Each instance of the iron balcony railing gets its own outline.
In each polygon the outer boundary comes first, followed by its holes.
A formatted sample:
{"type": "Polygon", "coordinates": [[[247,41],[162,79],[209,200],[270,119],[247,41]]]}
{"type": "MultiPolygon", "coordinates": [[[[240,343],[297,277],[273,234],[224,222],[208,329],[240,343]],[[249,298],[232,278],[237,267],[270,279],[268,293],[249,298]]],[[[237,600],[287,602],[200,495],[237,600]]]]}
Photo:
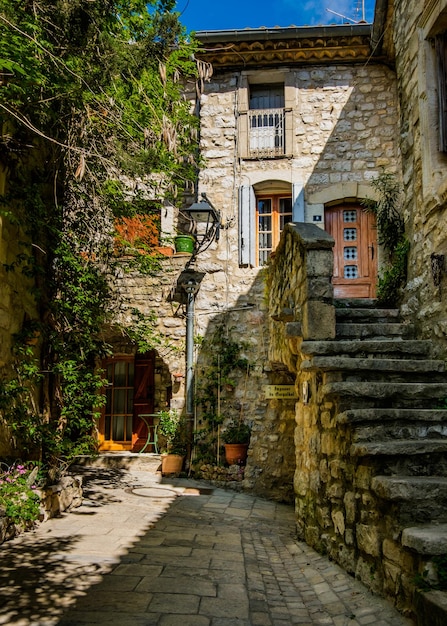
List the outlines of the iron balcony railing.
{"type": "Polygon", "coordinates": [[[249,111],[249,138],[250,156],[277,156],[285,154],[284,125],[284,108],[277,109],[254,109],[249,111]]]}

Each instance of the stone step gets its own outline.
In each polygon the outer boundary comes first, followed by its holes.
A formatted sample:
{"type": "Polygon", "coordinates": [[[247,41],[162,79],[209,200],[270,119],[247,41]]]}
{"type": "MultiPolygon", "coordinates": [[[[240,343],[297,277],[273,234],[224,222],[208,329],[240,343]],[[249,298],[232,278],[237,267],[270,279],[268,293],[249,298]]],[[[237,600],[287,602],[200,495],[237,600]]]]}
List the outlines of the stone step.
{"type": "Polygon", "coordinates": [[[379,382],[345,381],[343,382],[331,382],[324,384],[322,390],[323,396],[331,397],[336,396],[347,398],[365,398],[385,400],[396,400],[402,403],[421,400],[431,400],[435,403],[440,401],[447,397],[447,383],[433,382],[419,382],[415,383],[399,382],[379,382]]]}
{"type": "Polygon", "coordinates": [[[398,501],[420,502],[426,500],[430,500],[434,502],[441,500],[447,501],[447,477],[441,476],[375,476],[372,480],[372,490],[381,498],[385,500],[398,501]]]}
{"type": "Polygon", "coordinates": [[[363,298],[334,298],[334,304],[337,310],[345,308],[346,309],[353,309],[360,308],[373,309],[377,307],[378,303],[377,299],[363,298]]]}
{"type": "Polygon", "coordinates": [[[383,424],[379,423],[372,425],[364,426],[357,426],[353,432],[352,439],[353,442],[381,441],[398,440],[420,440],[442,438],[447,438],[447,424],[439,423],[430,423],[432,424],[422,423],[389,422],[383,424]]]}
{"type": "Polygon", "coordinates": [[[385,456],[405,456],[410,457],[416,455],[422,455],[438,453],[447,454],[447,438],[444,439],[410,440],[397,440],[353,443],[350,448],[350,453],[352,457],[385,456]]]}
{"type": "Polygon", "coordinates": [[[407,423],[418,422],[425,422],[429,423],[433,422],[441,423],[447,420],[447,409],[433,409],[409,408],[405,409],[399,408],[360,408],[358,409],[349,409],[339,413],[336,417],[336,421],[340,424],[351,424],[355,425],[367,422],[377,422],[381,423],[389,421],[394,421],[407,423]]]}
{"type": "Polygon", "coordinates": [[[390,355],[408,357],[426,357],[430,355],[432,345],[430,341],[420,340],[403,340],[399,338],[395,339],[377,340],[349,340],[315,341],[307,340],[302,342],[300,346],[300,351],[306,355],[317,355],[322,356],[337,355],[359,355],[367,358],[371,354],[383,356],[390,355]]]}
{"type": "Polygon", "coordinates": [[[432,591],[425,592],[417,591],[415,595],[415,605],[417,613],[417,626],[445,626],[447,623],[447,592],[439,590],[430,590],[432,591]]]}
{"type": "Polygon", "coordinates": [[[380,309],[376,308],[372,309],[364,308],[336,308],[335,311],[337,321],[349,323],[355,322],[368,323],[381,322],[383,323],[399,321],[400,313],[399,309],[380,309]]]}
{"type": "Polygon", "coordinates": [[[445,372],[445,362],[440,360],[392,359],[370,358],[357,358],[341,356],[315,356],[310,360],[306,360],[301,363],[300,370],[306,370],[341,371],[361,371],[417,373],[441,373],[445,372]]]}
{"type": "Polygon", "coordinates": [[[403,546],[413,550],[420,554],[433,556],[438,555],[445,555],[447,552],[447,523],[443,524],[430,524],[419,526],[405,528],[402,532],[402,537],[401,542],[403,546]]]}
{"type": "Polygon", "coordinates": [[[414,327],[412,324],[390,323],[371,323],[367,324],[357,323],[336,323],[336,339],[340,338],[361,339],[366,338],[370,339],[373,337],[378,339],[391,337],[408,338],[414,336],[414,327]]]}

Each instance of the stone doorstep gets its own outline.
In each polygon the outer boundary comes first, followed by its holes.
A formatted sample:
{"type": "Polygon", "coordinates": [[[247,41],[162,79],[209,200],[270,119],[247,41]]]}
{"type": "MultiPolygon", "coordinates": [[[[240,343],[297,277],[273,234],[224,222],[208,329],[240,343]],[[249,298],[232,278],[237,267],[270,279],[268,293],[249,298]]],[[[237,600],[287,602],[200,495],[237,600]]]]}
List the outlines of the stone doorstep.
{"type": "Polygon", "coordinates": [[[390,421],[413,422],[431,422],[440,423],[447,420],[447,410],[443,409],[422,409],[418,408],[414,409],[387,408],[383,409],[379,408],[371,408],[367,409],[351,409],[337,414],[336,419],[337,423],[342,424],[356,424],[366,422],[379,422],[390,421]]]}
{"type": "Polygon", "coordinates": [[[403,340],[400,338],[376,340],[345,340],[317,341],[307,340],[302,342],[300,346],[301,353],[305,355],[344,355],[361,353],[362,354],[400,354],[404,356],[408,355],[425,357],[429,355],[432,347],[431,342],[424,340],[403,340]]]}
{"type": "Polygon", "coordinates": [[[447,524],[433,524],[405,528],[402,533],[401,543],[404,547],[409,548],[415,551],[419,554],[428,556],[443,555],[447,554],[447,524]]]}
{"type": "Polygon", "coordinates": [[[346,357],[342,356],[315,356],[310,360],[306,360],[301,363],[300,370],[344,371],[376,371],[401,373],[427,373],[429,374],[445,372],[445,362],[441,360],[419,359],[395,359],[346,357]]]}
{"type": "Polygon", "coordinates": [[[447,498],[447,477],[441,476],[375,476],[372,480],[371,486],[373,491],[382,499],[396,501],[420,501],[447,498]]]}

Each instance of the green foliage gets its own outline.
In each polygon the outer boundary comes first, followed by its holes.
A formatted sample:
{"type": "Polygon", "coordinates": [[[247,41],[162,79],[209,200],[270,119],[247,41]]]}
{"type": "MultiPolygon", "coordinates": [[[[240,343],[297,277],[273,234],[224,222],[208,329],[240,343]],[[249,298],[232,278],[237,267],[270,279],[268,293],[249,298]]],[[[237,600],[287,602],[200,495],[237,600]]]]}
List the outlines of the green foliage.
{"type": "MultiPolygon", "coordinates": [[[[96,371],[97,360],[109,352],[102,336],[103,328],[114,321],[109,313],[114,304],[108,284],[116,263],[113,240],[115,217],[150,214],[191,185],[196,175],[198,122],[183,95],[184,82],[196,78],[195,44],[189,42],[171,1],[106,0],[102,2],[49,0],[39,3],[0,0],[0,158],[8,166],[9,186],[0,206],[3,216],[16,227],[23,250],[5,270],[18,271],[34,281],[33,290],[39,312],[40,354],[22,337],[17,337],[14,372],[0,382],[0,414],[22,447],[30,451],[41,446],[43,462],[55,478],[77,453],[93,450],[95,443],[92,435],[103,399],[101,374],[96,371]]],[[[155,317],[136,314],[128,335],[142,352],[164,345],[157,333],[155,317]]],[[[151,275],[159,270],[159,261],[145,250],[136,257],[134,269],[151,275]]]]}
{"type": "Polygon", "coordinates": [[[401,290],[407,280],[407,263],[410,245],[405,236],[405,229],[399,206],[401,189],[393,173],[383,171],[371,184],[378,193],[379,200],[366,199],[362,203],[366,211],[375,214],[378,233],[378,240],[388,255],[387,263],[379,277],[377,293],[378,301],[387,306],[397,306],[401,290]]]}
{"type": "MultiPolygon", "coordinates": [[[[210,338],[199,340],[201,345],[201,357],[203,364],[197,372],[197,381],[196,400],[200,427],[194,435],[195,445],[195,456],[196,462],[212,462],[216,460],[219,442],[218,432],[225,419],[235,414],[235,409],[229,401],[229,396],[240,381],[250,373],[250,363],[243,353],[246,343],[235,341],[231,336],[231,329],[223,323],[218,325],[210,338]]],[[[235,420],[241,429],[245,428],[242,422],[235,420]]]]}
{"type": "Polygon", "coordinates": [[[37,475],[37,467],[27,466],[20,464],[15,464],[10,467],[0,464],[3,466],[0,472],[0,508],[4,509],[7,518],[12,522],[16,524],[26,524],[38,520],[40,499],[39,494],[35,491],[36,487],[34,483],[37,475]]]}
{"type": "Polygon", "coordinates": [[[185,426],[184,421],[176,409],[169,409],[171,410],[160,411],[158,414],[159,423],[158,432],[165,439],[166,445],[165,451],[170,454],[185,454],[186,445],[185,442],[185,426]]]}
{"type": "Polygon", "coordinates": [[[377,297],[379,301],[385,305],[394,306],[397,301],[401,287],[405,284],[407,275],[407,263],[410,246],[409,242],[406,238],[402,238],[395,248],[392,258],[392,264],[384,270],[378,281],[377,297]]]}
{"type": "Polygon", "coordinates": [[[242,444],[249,443],[250,440],[251,430],[248,424],[244,423],[241,419],[237,420],[233,420],[225,429],[222,433],[222,438],[225,443],[233,443],[242,444]]]}
{"type": "Polygon", "coordinates": [[[433,556],[432,561],[435,567],[435,575],[431,581],[429,578],[429,572],[426,568],[421,574],[416,575],[414,582],[419,589],[426,591],[433,589],[445,591],[447,588],[447,554],[443,554],[441,555],[433,556]]]}

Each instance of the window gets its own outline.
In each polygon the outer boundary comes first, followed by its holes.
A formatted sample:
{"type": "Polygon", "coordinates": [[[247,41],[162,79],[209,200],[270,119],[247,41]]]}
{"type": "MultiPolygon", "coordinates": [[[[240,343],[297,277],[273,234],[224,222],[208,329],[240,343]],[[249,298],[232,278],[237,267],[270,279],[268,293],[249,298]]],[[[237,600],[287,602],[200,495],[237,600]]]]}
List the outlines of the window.
{"type": "Polygon", "coordinates": [[[256,186],[246,185],[242,186],[239,191],[239,265],[252,267],[266,264],[269,255],[277,246],[283,229],[288,222],[304,222],[304,201],[303,184],[297,181],[292,183],[283,181],[268,180],[256,184],[256,186]]]}
{"type": "Polygon", "coordinates": [[[258,265],[262,266],[266,264],[271,253],[276,247],[279,242],[281,233],[287,223],[292,221],[292,197],[271,196],[269,197],[257,197],[257,204],[258,242],[257,248],[258,252],[258,265]]]}
{"type": "Polygon", "coordinates": [[[249,108],[249,146],[250,156],[277,156],[285,154],[284,109],[284,85],[253,85],[250,87],[249,108]]]}

